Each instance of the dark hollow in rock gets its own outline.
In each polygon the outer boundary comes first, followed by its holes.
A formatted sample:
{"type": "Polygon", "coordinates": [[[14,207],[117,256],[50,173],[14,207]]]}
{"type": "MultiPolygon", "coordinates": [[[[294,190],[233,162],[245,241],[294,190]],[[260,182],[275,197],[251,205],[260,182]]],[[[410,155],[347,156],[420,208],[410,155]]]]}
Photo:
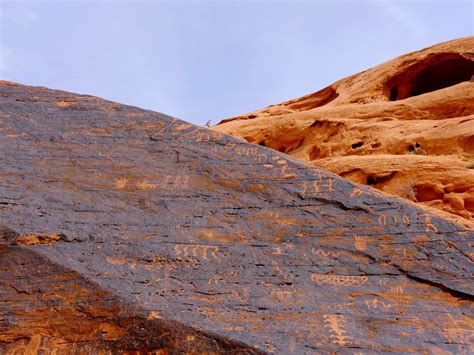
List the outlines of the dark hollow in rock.
{"type": "Polygon", "coordinates": [[[310,160],[314,160],[318,158],[320,156],[321,150],[318,146],[314,146],[311,151],[309,155],[310,160]]]}
{"type": "Polygon", "coordinates": [[[367,178],[367,184],[370,185],[376,185],[378,182],[377,177],[372,175],[369,175],[367,178]]]}
{"type": "Polygon", "coordinates": [[[430,55],[399,73],[388,80],[385,85],[385,91],[387,96],[390,101],[400,100],[438,90],[470,80],[474,74],[474,62],[457,53],[439,53],[430,55]]]}

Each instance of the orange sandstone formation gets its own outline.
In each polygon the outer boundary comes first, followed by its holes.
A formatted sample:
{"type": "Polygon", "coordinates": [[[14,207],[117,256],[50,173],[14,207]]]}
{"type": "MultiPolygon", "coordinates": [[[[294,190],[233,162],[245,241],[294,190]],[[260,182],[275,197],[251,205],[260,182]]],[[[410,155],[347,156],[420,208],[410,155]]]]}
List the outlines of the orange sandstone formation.
{"type": "Polygon", "coordinates": [[[318,92],[244,115],[222,121],[212,129],[242,138],[249,142],[266,146],[336,173],[355,182],[366,184],[434,209],[439,215],[451,218],[474,228],[474,80],[474,37],[467,37],[437,45],[399,57],[383,64],[341,80],[318,92]]]}

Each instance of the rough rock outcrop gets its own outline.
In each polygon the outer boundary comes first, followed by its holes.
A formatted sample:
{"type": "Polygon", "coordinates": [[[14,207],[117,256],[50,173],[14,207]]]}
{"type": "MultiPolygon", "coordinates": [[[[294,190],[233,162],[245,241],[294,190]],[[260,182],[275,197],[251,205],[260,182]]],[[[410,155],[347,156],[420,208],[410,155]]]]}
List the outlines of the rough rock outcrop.
{"type": "Polygon", "coordinates": [[[474,229],[474,80],[474,36],[444,43],[405,55],[337,82],[318,92],[238,117],[221,121],[215,130],[243,138],[249,142],[263,145],[332,171],[357,183],[362,183],[435,209],[440,216],[449,217],[474,229]]]}
{"type": "Polygon", "coordinates": [[[370,188],[347,181],[322,169],[312,168],[279,152],[189,124],[168,116],[91,97],[0,82],[0,330],[0,353],[120,353],[265,353],[298,354],[335,351],[371,353],[393,351],[470,353],[474,351],[473,268],[472,230],[436,216],[411,203],[386,196],[370,188]]]}

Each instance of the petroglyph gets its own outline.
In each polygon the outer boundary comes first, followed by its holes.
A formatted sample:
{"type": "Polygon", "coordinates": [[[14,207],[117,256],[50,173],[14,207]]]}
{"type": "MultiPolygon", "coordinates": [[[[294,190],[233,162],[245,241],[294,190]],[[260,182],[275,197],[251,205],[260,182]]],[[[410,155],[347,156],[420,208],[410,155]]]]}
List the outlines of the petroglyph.
{"type": "Polygon", "coordinates": [[[360,196],[362,194],[362,190],[361,190],[358,188],[354,188],[350,194],[350,196],[349,194],[350,198],[357,197],[355,196],[360,196]]]}
{"type": "Polygon", "coordinates": [[[326,284],[336,286],[351,286],[360,287],[368,281],[368,276],[360,276],[338,275],[314,274],[311,275],[311,280],[315,282],[320,285],[326,284]]]}
{"type": "MultiPolygon", "coordinates": [[[[161,188],[169,190],[176,190],[185,189],[189,188],[189,184],[190,180],[189,176],[185,175],[166,175],[161,177],[153,182],[147,181],[147,180],[135,182],[134,184],[137,189],[142,190],[151,190],[161,188]]],[[[124,188],[128,184],[129,184],[128,180],[115,182],[118,188],[124,188]]]]}
{"type": "Polygon", "coordinates": [[[154,189],[158,187],[158,185],[156,184],[150,183],[146,181],[142,181],[144,182],[138,182],[135,184],[138,189],[143,190],[154,189]]]}
{"type": "Polygon", "coordinates": [[[431,217],[430,215],[426,215],[425,218],[425,224],[426,226],[425,231],[428,232],[431,230],[432,231],[436,233],[439,233],[439,230],[435,227],[431,221],[431,217]]]}
{"type": "Polygon", "coordinates": [[[474,342],[474,326],[471,318],[465,317],[465,320],[460,320],[454,319],[453,315],[449,314],[450,322],[453,326],[446,327],[444,333],[445,331],[446,336],[450,342],[461,342],[471,344],[474,342]]]}
{"type": "Polygon", "coordinates": [[[423,244],[431,241],[431,238],[429,236],[425,235],[416,235],[412,240],[413,243],[418,244],[423,244]]]}
{"type": "Polygon", "coordinates": [[[334,251],[330,250],[326,251],[322,249],[318,248],[312,248],[311,252],[315,255],[320,255],[327,258],[337,258],[339,257],[341,253],[339,252],[334,251]]]}
{"type": "Polygon", "coordinates": [[[174,189],[185,189],[189,188],[189,184],[190,180],[189,176],[185,175],[168,175],[164,176],[164,181],[163,183],[165,188],[174,189]]]}
{"type": "Polygon", "coordinates": [[[403,215],[400,220],[400,217],[398,216],[393,215],[395,216],[380,215],[378,218],[378,224],[381,226],[386,226],[389,224],[399,224],[404,223],[402,224],[408,225],[410,224],[410,220],[409,216],[405,215],[403,215]]]}
{"type": "Polygon", "coordinates": [[[271,294],[272,297],[280,301],[287,301],[293,299],[295,292],[294,290],[290,291],[286,290],[272,290],[270,294],[271,294]]]}
{"type": "Polygon", "coordinates": [[[307,183],[305,182],[303,182],[301,191],[298,193],[302,196],[305,197],[305,195],[307,191],[307,183]]]}
{"type": "Polygon", "coordinates": [[[372,309],[376,309],[380,308],[384,309],[388,309],[392,308],[396,306],[396,304],[392,303],[386,303],[377,299],[374,299],[370,300],[366,300],[365,303],[368,308],[368,310],[372,309]]]}
{"type": "Polygon", "coordinates": [[[233,150],[237,153],[237,155],[243,156],[256,155],[258,154],[258,150],[257,147],[244,147],[234,146],[233,150]]]}
{"type": "Polygon", "coordinates": [[[257,162],[258,163],[263,163],[267,162],[267,155],[258,152],[258,148],[256,147],[247,147],[239,146],[234,143],[233,143],[225,145],[228,147],[238,155],[241,156],[245,156],[252,157],[253,161],[257,162]]]}
{"type": "Polygon", "coordinates": [[[314,191],[316,194],[319,194],[323,192],[329,192],[330,193],[335,192],[333,185],[334,179],[330,178],[325,180],[327,181],[323,183],[322,184],[323,178],[321,174],[320,176],[320,180],[317,180],[313,181],[313,185],[314,191]],[[323,188],[326,188],[325,191],[323,191],[323,188]]]}
{"type": "Polygon", "coordinates": [[[195,142],[197,143],[202,142],[208,142],[210,141],[210,137],[209,133],[201,132],[197,134],[195,142]]]}
{"type": "Polygon", "coordinates": [[[387,224],[387,217],[386,215],[382,215],[378,217],[378,224],[382,226],[386,226],[387,224]]]}
{"type": "Polygon", "coordinates": [[[282,249],[281,247],[273,247],[273,252],[271,253],[275,255],[279,255],[283,254],[282,249]]]}
{"type": "Polygon", "coordinates": [[[341,346],[346,346],[352,339],[347,333],[344,328],[345,322],[346,324],[344,317],[341,315],[331,314],[323,315],[324,321],[324,327],[329,330],[330,336],[331,340],[332,338],[333,343],[337,344],[341,346]]]}
{"type": "Polygon", "coordinates": [[[193,128],[195,127],[191,124],[187,123],[182,123],[184,124],[181,124],[175,127],[176,130],[179,131],[185,130],[189,128],[193,128]]]}
{"type": "Polygon", "coordinates": [[[128,182],[128,179],[126,178],[121,178],[117,180],[116,180],[115,184],[116,188],[121,189],[125,188],[128,182]]]}
{"type": "Polygon", "coordinates": [[[355,236],[355,246],[356,250],[361,251],[365,251],[367,247],[367,242],[365,237],[357,236],[355,236]]]}
{"type": "MultiPolygon", "coordinates": [[[[394,248],[393,250],[394,254],[398,256],[402,256],[406,259],[411,257],[410,253],[408,249],[409,248],[394,248]]],[[[411,251],[412,253],[412,254],[417,252],[411,251]]]]}
{"type": "Polygon", "coordinates": [[[403,215],[402,218],[405,225],[409,225],[410,224],[410,220],[409,216],[405,215],[403,215]]]}
{"type": "Polygon", "coordinates": [[[259,163],[263,163],[267,161],[267,155],[265,154],[257,154],[254,159],[255,161],[259,163]]]}
{"type": "Polygon", "coordinates": [[[230,298],[237,300],[242,304],[247,303],[250,295],[250,289],[246,287],[242,287],[238,292],[234,290],[230,291],[230,298]]]}
{"type": "Polygon", "coordinates": [[[218,258],[219,247],[212,245],[185,245],[181,244],[176,246],[175,244],[174,249],[176,257],[189,257],[191,256],[199,259],[203,259],[207,261],[214,260],[218,258]]]}
{"type": "Polygon", "coordinates": [[[153,137],[158,137],[163,135],[163,134],[168,132],[168,129],[172,128],[175,123],[177,120],[178,119],[174,118],[167,124],[164,123],[162,128],[156,132],[153,136],[150,136],[150,138],[153,137]]]}
{"type": "Polygon", "coordinates": [[[404,289],[400,286],[391,286],[390,288],[390,292],[393,293],[398,294],[402,294],[404,293],[404,289]]]}
{"type": "Polygon", "coordinates": [[[285,281],[290,279],[290,277],[287,272],[284,272],[280,266],[277,261],[273,260],[272,259],[272,264],[276,272],[279,276],[282,279],[280,280],[285,280],[285,281]]]}
{"type": "Polygon", "coordinates": [[[208,284],[211,285],[221,284],[225,284],[226,282],[221,276],[215,275],[208,280],[208,284]]]}
{"type": "Polygon", "coordinates": [[[335,192],[334,188],[333,187],[334,179],[330,178],[326,179],[323,179],[323,175],[319,174],[319,179],[317,180],[313,180],[309,187],[306,182],[303,182],[301,189],[299,193],[303,198],[306,197],[306,194],[314,194],[318,195],[324,192],[326,192],[330,193],[335,192]]]}

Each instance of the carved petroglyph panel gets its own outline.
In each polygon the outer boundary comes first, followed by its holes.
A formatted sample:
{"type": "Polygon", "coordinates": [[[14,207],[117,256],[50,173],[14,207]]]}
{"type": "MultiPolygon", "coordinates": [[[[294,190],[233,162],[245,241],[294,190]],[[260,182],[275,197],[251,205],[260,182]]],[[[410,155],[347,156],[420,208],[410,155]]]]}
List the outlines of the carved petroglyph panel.
{"type": "Polygon", "coordinates": [[[253,162],[262,163],[266,163],[268,158],[266,154],[258,153],[259,149],[256,147],[244,147],[233,144],[232,146],[231,144],[231,149],[239,156],[243,156],[252,157],[253,162]]]}
{"type": "Polygon", "coordinates": [[[390,293],[399,294],[403,294],[404,292],[404,291],[403,287],[399,286],[391,286],[389,287],[390,293]]]}
{"type": "Polygon", "coordinates": [[[196,136],[195,141],[196,143],[203,142],[209,142],[210,140],[210,134],[205,132],[199,132],[196,136]]]}
{"type": "Polygon", "coordinates": [[[138,189],[143,190],[155,189],[159,188],[171,190],[180,190],[189,188],[190,177],[186,175],[165,175],[155,182],[151,182],[147,181],[136,182],[135,185],[138,189]]]}
{"type": "Polygon", "coordinates": [[[431,220],[431,216],[430,215],[426,215],[425,218],[425,232],[429,232],[431,231],[437,233],[439,233],[439,231],[432,222],[431,220]]]}
{"type": "Polygon", "coordinates": [[[194,257],[198,259],[203,259],[207,261],[217,260],[218,258],[219,247],[212,245],[184,245],[174,245],[174,251],[177,258],[182,257],[194,257]]]}
{"type": "Polygon", "coordinates": [[[388,216],[384,214],[380,215],[377,220],[379,225],[381,226],[396,225],[400,224],[409,225],[410,223],[410,217],[406,215],[398,216],[394,215],[388,216]]]}
{"type": "Polygon", "coordinates": [[[413,243],[418,244],[422,244],[427,243],[432,241],[432,239],[427,235],[426,235],[422,234],[424,235],[419,235],[415,236],[412,240],[413,243]]]}
{"type": "Polygon", "coordinates": [[[350,198],[358,197],[358,196],[362,195],[362,190],[358,188],[354,188],[349,195],[350,198]]]}
{"type": "Polygon", "coordinates": [[[375,299],[367,300],[364,302],[368,309],[368,310],[373,309],[377,310],[378,309],[389,309],[393,308],[397,306],[395,303],[389,302],[385,302],[379,300],[379,299],[373,298],[375,299]]]}
{"type": "Polygon", "coordinates": [[[179,190],[188,189],[190,184],[190,177],[187,175],[163,175],[165,176],[160,176],[152,180],[139,180],[131,179],[123,177],[115,180],[115,187],[118,189],[123,189],[128,188],[140,190],[152,190],[156,189],[173,190],[179,190]]]}
{"type": "Polygon", "coordinates": [[[167,175],[165,176],[164,177],[164,187],[174,189],[185,189],[189,188],[190,177],[186,175],[180,175],[176,176],[172,175],[167,175]]]}
{"type": "Polygon", "coordinates": [[[326,250],[319,248],[312,248],[311,253],[317,256],[322,256],[326,258],[338,258],[341,254],[341,252],[330,250],[326,250]]]}
{"type": "Polygon", "coordinates": [[[311,280],[320,285],[345,286],[352,286],[359,287],[365,284],[368,280],[368,276],[360,276],[338,275],[316,274],[311,274],[311,280]]]}
{"type": "Polygon", "coordinates": [[[453,315],[449,314],[448,315],[450,322],[443,331],[449,341],[459,343],[470,344],[472,350],[474,347],[474,317],[463,316],[459,319],[454,319],[453,315]]]}
{"type": "Polygon", "coordinates": [[[329,178],[323,179],[323,175],[319,174],[319,179],[308,182],[304,181],[301,186],[299,193],[303,198],[308,196],[315,195],[319,195],[323,193],[331,193],[335,192],[333,185],[335,180],[333,178],[329,178]]]}
{"type": "Polygon", "coordinates": [[[271,297],[280,302],[281,302],[285,303],[290,301],[293,302],[296,296],[296,291],[293,289],[289,290],[275,289],[270,292],[271,297]]]}
{"type": "Polygon", "coordinates": [[[359,236],[355,236],[355,241],[354,243],[356,250],[361,251],[365,251],[367,248],[367,238],[365,237],[359,236]]]}
{"type": "Polygon", "coordinates": [[[207,281],[208,285],[212,285],[225,284],[226,282],[226,281],[223,277],[218,275],[214,275],[207,281]]]}
{"type": "Polygon", "coordinates": [[[312,185],[313,185],[314,191],[317,195],[318,194],[325,192],[331,193],[335,191],[333,187],[334,179],[330,178],[323,180],[323,176],[319,174],[320,178],[321,179],[313,181],[312,185]]]}
{"type": "Polygon", "coordinates": [[[135,184],[137,188],[141,190],[155,189],[160,185],[156,184],[150,183],[146,181],[140,181],[142,182],[138,182],[135,184]]]}
{"type": "Polygon", "coordinates": [[[126,178],[120,178],[116,180],[115,185],[117,189],[122,189],[126,187],[128,182],[128,179],[126,178]]]}
{"type": "Polygon", "coordinates": [[[328,330],[331,340],[336,344],[340,346],[347,346],[352,339],[351,336],[347,334],[347,332],[345,328],[346,322],[342,315],[330,314],[323,315],[324,321],[324,327],[328,330]]]}

